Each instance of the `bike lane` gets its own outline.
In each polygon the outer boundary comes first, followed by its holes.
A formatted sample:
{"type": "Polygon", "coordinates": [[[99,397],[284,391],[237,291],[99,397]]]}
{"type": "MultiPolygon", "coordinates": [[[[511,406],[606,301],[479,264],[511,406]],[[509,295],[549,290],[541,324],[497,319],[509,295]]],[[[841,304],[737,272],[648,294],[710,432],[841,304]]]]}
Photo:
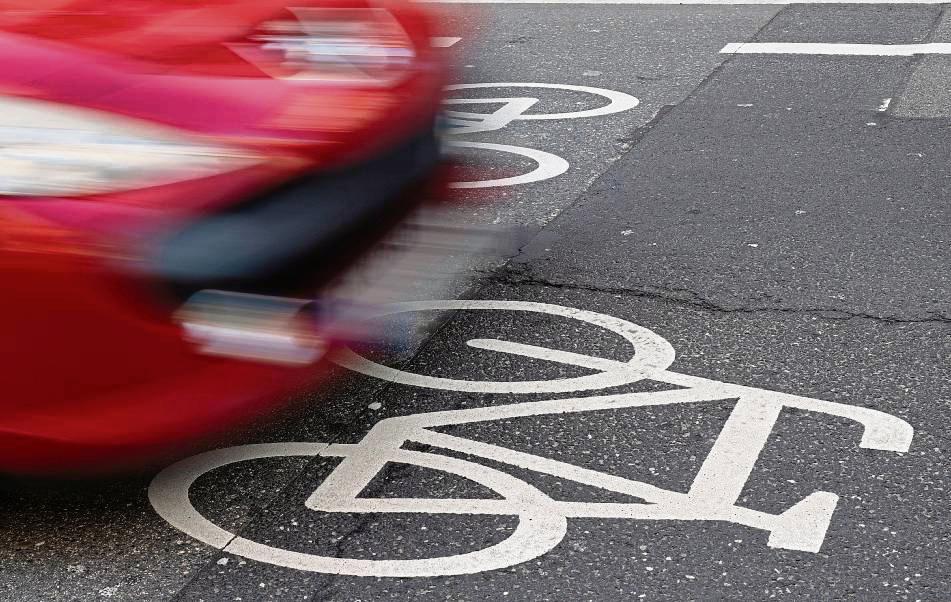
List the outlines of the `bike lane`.
{"type": "MultiPolygon", "coordinates": [[[[476,291],[475,298],[541,302],[623,318],[654,330],[677,350],[676,373],[881,411],[914,430],[908,446],[863,446],[862,426],[849,418],[790,407],[779,411],[735,506],[779,516],[820,491],[836,495],[832,513],[813,508],[798,523],[813,528],[822,514],[829,518],[817,550],[773,541],[768,530],[741,524],[740,517],[717,521],[601,517],[580,512],[537,536],[557,539],[551,550],[520,563],[471,574],[403,578],[303,573],[226,554],[185,591],[187,599],[218,591],[244,595],[258,585],[316,599],[401,599],[413,596],[458,600],[762,599],[776,597],[936,600],[948,589],[947,441],[949,384],[948,269],[946,230],[944,121],[922,121],[880,110],[886,98],[902,99],[905,78],[918,62],[911,58],[737,56],[650,130],[615,166],[523,249],[523,253],[476,291]]],[[[702,499],[714,500],[738,471],[709,472],[705,463],[717,446],[750,447],[727,422],[737,402],[728,398],[694,403],[550,413],[447,426],[434,431],[527,454],[520,468],[455,452],[448,455],[502,471],[562,502],[632,504],[646,498],[523,467],[542,458],[683,493],[693,491],[698,474],[710,473],[702,499]]],[[[365,560],[444,559],[501,543],[518,525],[513,515],[308,513],[301,509],[339,461],[328,457],[313,462],[257,519],[241,527],[241,536],[282,549],[365,560]]],[[[596,326],[563,316],[499,311],[463,311],[434,335],[404,371],[463,381],[549,381],[592,374],[592,367],[491,350],[481,341],[495,339],[621,362],[631,358],[630,341],[596,326]]],[[[926,40],[937,15],[936,7],[869,8],[856,14],[837,7],[791,7],[756,37],[757,41],[914,43],[926,40]]],[[[566,392],[522,393],[449,390],[375,381],[372,419],[566,398],[566,392]]],[[[498,498],[488,488],[432,468],[391,464],[359,495],[364,498],[469,499],[472,509],[498,498]]],[[[667,390],[671,386],[646,380],[570,396],[667,390]]],[[[360,426],[338,432],[337,443],[358,444],[368,431],[360,426]]],[[[405,450],[436,451],[409,443],[405,450]]]]}
{"type": "MultiPolygon", "coordinates": [[[[946,258],[940,254],[941,184],[921,174],[941,172],[939,138],[927,134],[937,124],[893,121],[888,132],[865,132],[890,118],[876,114],[880,94],[901,96],[901,78],[912,62],[842,59],[737,57],[659,122],[575,205],[544,230],[515,262],[489,279],[477,298],[542,302],[595,311],[646,326],[670,342],[678,356],[671,368],[684,374],[881,410],[908,421],[915,431],[909,453],[858,448],[862,430],[848,419],[784,409],[737,504],[778,515],[818,490],[840,496],[819,552],[770,548],[767,532],[726,521],[710,522],[583,517],[568,519],[565,535],[550,552],[520,564],[470,575],[414,578],[359,577],[303,572],[216,551],[165,525],[134,495],[123,514],[128,533],[104,544],[98,539],[91,501],[80,499],[74,543],[117,565],[110,597],[124,599],[178,595],[182,599],[402,599],[414,596],[459,600],[759,599],[785,595],[871,599],[940,599],[947,587],[946,444],[948,329],[937,304],[946,296],[946,258]],[[916,202],[889,211],[879,195],[893,187],[916,202]],[[757,295],[777,288],[785,295],[775,305],[757,295]],[[858,252],[849,267],[840,265],[843,253],[858,252]],[[783,247],[768,246],[785,235],[783,247]]],[[[192,490],[192,504],[227,530],[276,548],[341,557],[407,559],[461,555],[503,540],[517,523],[506,515],[369,515],[314,512],[305,503],[339,461],[276,458],[228,467],[203,477],[192,490]]],[[[730,416],[732,400],[535,416],[451,427],[441,431],[681,492],[687,492],[730,416]]],[[[592,374],[591,369],[466,346],[466,340],[495,338],[618,361],[630,359],[630,344],[622,337],[564,316],[468,311],[440,329],[406,368],[412,372],[471,381],[547,380],[592,374]]],[[[561,393],[523,394],[429,389],[355,376],[279,427],[250,437],[254,441],[328,441],[357,444],[381,418],[450,409],[484,407],[563,397],[561,393]]],[[[486,487],[431,469],[393,465],[361,496],[493,499],[486,487]]],[[[635,497],[521,469],[505,471],[560,501],[634,503],[635,497]]],[[[63,599],[99,591],[94,559],[82,577],[68,566],[59,587],[63,599]]],[[[644,381],[575,395],[661,390],[670,386],[644,381]]],[[[771,24],[784,32],[804,20],[800,8],[771,24]]],[[[48,529],[64,518],[60,503],[42,511],[48,529]]],[[[580,185],[566,177],[535,187],[538,191],[580,185]]],[[[23,540],[19,573],[29,578],[23,556],[41,557],[23,540]]],[[[815,10],[801,27],[830,20],[830,13],[815,10]]],[[[743,39],[725,33],[715,46],[743,39]]],[[[540,203],[541,193],[517,192],[540,203]]]]}
{"type": "MultiPolygon", "coordinates": [[[[774,543],[768,530],[742,525],[739,517],[717,521],[599,517],[590,512],[571,517],[551,550],[517,564],[470,574],[404,578],[306,574],[225,554],[185,591],[189,599],[215,590],[241,595],[259,584],[319,600],[396,598],[558,600],[831,598],[941,600],[948,586],[947,442],[948,412],[947,242],[939,225],[947,223],[943,121],[922,122],[880,110],[886,98],[902,99],[905,78],[917,63],[910,58],[737,56],[656,125],[575,204],[542,231],[517,259],[488,279],[475,297],[545,303],[600,312],[648,327],[668,341],[678,353],[671,369],[685,375],[877,410],[914,430],[908,446],[863,446],[863,428],[849,418],[787,407],[778,413],[735,506],[779,516],[821,491],[837,496],[831,513],[813,508],[799,524],[815,527],[819,515],[829,518],[817,550],[774,543]]],[[[681,493],[693,492],[698,474],[710,473],[703,499],[715,499],[740,470],[707,471],[706,461],[717,446],[750,447],[727,424],[736,401],[727,397],[709,402],[549,413],[443,427],[438,432],[523,453],[524,466],[543,458],[681,493]]],[[[517,519],[503,514],[370,514],[302,511],[315,488],[331,475],[338,459],[315,460],[259,518],[241,528],[241,536],[282,549],[363,560],[446,558],[498,544],[515,530],[517,519]]],[[[592,367],[491,350],[478,340],[496,339],[620,362],[630,360],[631,344],[621,336],[564,316],[498,311],[463,311],[437,333],[404,370],[460,381],[546,381],[592,374],[592,367]]],[[[874,8],[849,13],[838,7],[791,7],[756,37],[757,41],[913,43],[928,39],[938,8],[874,8]]],[[[566,397],[566,392],[520,393],[428,388],[405,384],[383,384],[372,397],[374,420],[423,412],[491,407],[566,397]]],[[[429,468],[391,464],[359,495],[364,498],[470,500],[473,508],[497,497],[482,485],[429,468]]],[[[631,505],[646,498],[578,481],[457,453],[449,455],[503,471],[558,501],[631,505]]],[[[569,394],[578,396],[666,390],[670,385],[648,380],[569,394]]],[[[338,443],[359,443],[368,431],[359,427],[339,433],[338,443]]],[[[436,451],[410,443],[408,450],[436,451]]]]}

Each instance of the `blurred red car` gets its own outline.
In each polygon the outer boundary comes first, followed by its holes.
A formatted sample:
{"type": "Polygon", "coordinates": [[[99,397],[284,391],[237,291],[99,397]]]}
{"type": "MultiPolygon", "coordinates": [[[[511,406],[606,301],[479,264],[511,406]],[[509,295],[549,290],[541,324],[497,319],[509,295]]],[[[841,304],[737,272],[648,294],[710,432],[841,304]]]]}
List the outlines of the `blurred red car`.
{"type": "Polygon", "coordinates": [[[287,0],[124,0],[5,0],[0,3],[0,341],[0,472],[58,473],[132,465],[245,421],[278,401],[297,384],[320,375],[322,350],[329,343],[297,316],[302,308],[293,301],[336,277],[418,204],[441,195],[439,150],[434,128],[447,69],[444,58],[430,47],[431,19],[422,8],[402,2],[287,0]]]}

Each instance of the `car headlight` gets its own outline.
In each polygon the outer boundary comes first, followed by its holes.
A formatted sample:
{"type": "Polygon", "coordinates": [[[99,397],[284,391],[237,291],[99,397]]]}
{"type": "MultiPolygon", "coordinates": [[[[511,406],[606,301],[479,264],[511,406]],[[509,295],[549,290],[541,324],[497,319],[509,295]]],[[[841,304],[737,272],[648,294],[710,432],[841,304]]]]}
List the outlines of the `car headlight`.
{"type": "Polygon", "coordinates": [[[232,49],[270,75],[278,79],[356,83],[375,85],[392,85],[405,77],[408,68],[417,56],[414,44],[400,23],[388,10],[380,8],[289,8],[290,19],[266,21],[248,38],[250,42],[231,45],[232,49]]]}
{"type": "Polygon", "coordinates": [[[0,96],[0,196],[74,196],[104,193],[164,184],[207,176],[244,167],[259,160],[249,151],[224,147],[195,140],[177,130],[104,112],[19,97],[0,96]]]}

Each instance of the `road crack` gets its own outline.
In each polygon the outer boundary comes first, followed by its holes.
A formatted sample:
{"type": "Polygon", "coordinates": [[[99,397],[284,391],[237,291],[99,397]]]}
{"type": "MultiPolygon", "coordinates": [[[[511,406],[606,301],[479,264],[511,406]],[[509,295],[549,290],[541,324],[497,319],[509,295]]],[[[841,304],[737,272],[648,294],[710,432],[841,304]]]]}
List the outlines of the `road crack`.
{"type": "Polygon", "coordinates": [[[653,299],[672,302],[710,312],[729,314],[749,314],[764,313],[802,315],[813,315],[828,320],[846,320],[861,319],[891,324],[926,323],[951,324],[951,316],[940,313],[929,313],[923,316],[882,315],[867,312],[855,311],[833,306],[799,307],[790,307],[770,305],[748,305],[719,303],[687,288],[668,287],[651,285],[645,286],[599,286],[583,283],[553,280],[539,277],[532,274],[526,268],[507,265],[485,275],[481,282],[515,286],[532,286],[572,290],[653,299]]]}

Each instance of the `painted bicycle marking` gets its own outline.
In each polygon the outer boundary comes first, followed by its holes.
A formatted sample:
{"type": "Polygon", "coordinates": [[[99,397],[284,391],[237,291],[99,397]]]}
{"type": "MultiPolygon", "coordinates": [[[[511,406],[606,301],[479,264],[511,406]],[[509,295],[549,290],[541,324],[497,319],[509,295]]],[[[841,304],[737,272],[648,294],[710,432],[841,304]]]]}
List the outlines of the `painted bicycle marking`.
{"type": "MultiPolygon", "coordinates": [[[[587,86],[525,82],[521,83],[481,83],[452,85],[447,87],[448,92],[474,89],[531,88],[579,92],[606,99],[607,103],[592,109],[553,113],[531,113],[531,109],[539,102],[540,98],[528,97],[454,98],[443,101],[446,106],[500,105],[494,111],[485,113],[448,109],[444,113],[448,119],[449,135],[454,137],[500,130],[517,121],[561,120],[598,117],[630,110],[640,104],[638,99],[625,93],[587,86]]],[[[451,147],[485,150],[513,154],[531,159],[537,166],[531,171],[520,175],[496,179],[456,182],[450,187],[466,189],[510,186],[541,181],[556,177],[566,172],[571,166],[566,160],[552,153],[526,147],[451,139],[447,144],[451,147]]]]}
{"type": "Polygon", "coordinates": [[[864,428],[859,447],[895,452],[908,452],[914,429],[905,421],[881,411],[711,380],[670,371],[675,352],[667,341],[649,329],[613,316],[542,303],[488,300],[419,302],[396,305],[390,312],[436,310],[523,311],[575,318],[618,334],[632,345],[632,360],[622,362],[496,339],[470,339],[469,346],[513,355],[584,367],[599,372],[593,376],[547,381],[500,382],[441,379],[385,368],[351,352],[339,358],[342,365],[399,383],[450,390],[521,393],[578,391],[648,379],[678,387],[670,390],[542,400],[490,407],[432,412],[384,419],[375,425],[358,444],[284,443],[239,446],[200,454],[171,466],[156,476],[149,488],[150,503],[165,520],[186,534],[226,552],[262,562],[308,571],[361,576],[426,577],[467,574],[509,567],[544,555],[565,539],[569,518],[597,518],[726,522],[768,532],[767,546],[815,553],[822,546],[839,498],[834,492],[816,491],[778,515],[736,505],[784,407],[845,418],[859,423],[864,428]],[[505,540],[464,554],[418,559],[365,559],[333,557],[288,550],[249,540],[223,529],[197,511],[189,499],[189,488],[197,478],[224,465],[264,458],[295,456],[342,458],[340,463],[306,500],[308,509],[330,513],[450,515],[501,515],[518,517],[518,524],[505,540]],[[536,455],[436,431],[440,427],[525,417],[639,407],[730,401],[737,401],[686,494],[536,455]],[[366,498],[359,495],[389,462],[434,469],[466,478],[500,495],[499,499],[366,498]],[[437,453],[402,449],[412,442],[635,497],[644,502],[616,503],[559,501],[501,469],[437,453]]]}

